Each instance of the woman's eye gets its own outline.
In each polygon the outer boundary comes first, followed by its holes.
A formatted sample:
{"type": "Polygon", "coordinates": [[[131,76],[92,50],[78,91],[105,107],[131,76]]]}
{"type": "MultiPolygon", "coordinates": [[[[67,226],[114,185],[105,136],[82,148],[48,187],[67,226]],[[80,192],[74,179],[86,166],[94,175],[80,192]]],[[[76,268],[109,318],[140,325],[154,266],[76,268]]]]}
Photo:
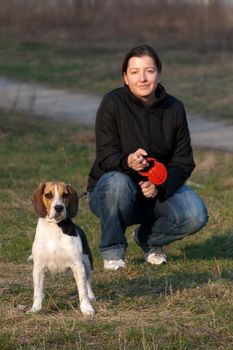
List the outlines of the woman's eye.
{"type": "Polygon", "coordinates": [[[49,192],[49,193],[44,194],[47,199],[52,199],[53,196],[52,193],[49,192]]]}

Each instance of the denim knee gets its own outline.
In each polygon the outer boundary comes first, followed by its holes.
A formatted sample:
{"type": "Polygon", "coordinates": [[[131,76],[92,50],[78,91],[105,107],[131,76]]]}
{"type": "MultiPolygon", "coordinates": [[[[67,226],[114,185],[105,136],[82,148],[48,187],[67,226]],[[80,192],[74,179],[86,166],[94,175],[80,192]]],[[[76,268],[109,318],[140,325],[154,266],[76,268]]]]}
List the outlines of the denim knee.
{"type": "Polygon", "coordinates": [[[113,171],[115,172],[110,172],[104,175],[101,179],[100,186],[103,186],[111,197],[116,200],[124,200],[128,198],[130,197],[128,196],[135,196],[137,192],[136,185],[132,179],[127,175],[119,172],[113,171]]]}
{"type": "Polygon", "coordinates": [[[200,230],[207,224],[208,220],[208,212],[206,207],[203,201],[196,193],[189,189],[188,190],[188,196],[187,200],[189,204],[184,212],[185,218],[186,223],[187,221],[186,235],[190,235],[199,231],[200,230]]]}
{"type": "Polygon", "coordinates": [[[156,213],[157,219],[152,228],[152,235],[150,238],[151,243],[160,245],[168,243],[199,231],[208,221],[208,213],[204,203],[200,197],[188,187],[184,185],[171,197],[161,203],[157,202],[156,209],[156,213]]]}
{"type": "Polygon", "coordinates": [[[134,203],[136,199],[137,191],[137,187],[133,180],[127,175],[116,171],[112,171],[107,173],[100,178],[93,191],[90,192],[88,196],[89,200],[89,204],[91,209],[98,217],[102,216],[103,209],[106,208],[107,210],[108,216],[114,216],[114,213],[119,210],[127,214],[130,209],[131,212],[134,203]]]}

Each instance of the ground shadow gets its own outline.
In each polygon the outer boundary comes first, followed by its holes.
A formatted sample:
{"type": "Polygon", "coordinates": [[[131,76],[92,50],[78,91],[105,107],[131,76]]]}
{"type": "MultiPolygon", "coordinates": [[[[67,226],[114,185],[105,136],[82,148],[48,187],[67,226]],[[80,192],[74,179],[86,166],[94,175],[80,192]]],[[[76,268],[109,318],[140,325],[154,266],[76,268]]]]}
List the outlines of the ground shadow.
{"type": "Polygon", "coordinates": [[[199,243],[194,243],[181,249],[187,259],[191,260],[195,259],[199,259],[210,260],[214,258],[219,259],[233,259],[233,230],[222,235],[216,235],[207,240],[201,244],[199,243]]]}
{"type": "MultiPolygon", "coordinates": [[[[222,279],[233,281],[233,265],[230,260],[233,260],[233,234],[231,231],[221,235],[216,235],[202,243],[198,243],[192,244],[181,249],[186,260],[193,262],[190,266],[186,267],[180,271],[169,268],[169,264],[166,266],[150,266],[145,263],[143,259],[135,258],[131,263],[138,265],[144,264],[145,268],[142,276],[127,279],[127,274],[122,273],[116,274],[110,280],[98,283],[95,286],[100,299],[105,300],[111,300],[115,303],[119,303],[122,297],[131,298],[146,296],[152,297],[155,301],[164,296],[186,289],[191,289],[200,288],[209,283],[214,283],[222,279]],[[220,270],[213,268],[208,269],[209,263],[212,267],[212,261],[224,260],[227,263],[221,264],[220,270]],[[199,262],[202,266],[206,265],[206,268],[200,268],[199,262]]],[[[180,260],[175,256],[170,256],[172,265],[180,260]]]]}
{"type": "Polygon", "coordinates": [[[136,298],[141,300],[141,297],[146,296],[145,300],[152,299],[156,302],[167,296],[174,294],[178,291],[181,291],[185,289],[193,289],[200,288],[214,278],[210,272],[176,272],[164,276],[158,277],[155,273],[150,276],[143,276],[128,280],[123,278],[117,280],[116,278],[110,282],[97,283],[94,287],[99,301],[111,301],[114,303],[121,303],[122,298],[127,298],[130,304],[130,298],[134,304],[136,298]]]}

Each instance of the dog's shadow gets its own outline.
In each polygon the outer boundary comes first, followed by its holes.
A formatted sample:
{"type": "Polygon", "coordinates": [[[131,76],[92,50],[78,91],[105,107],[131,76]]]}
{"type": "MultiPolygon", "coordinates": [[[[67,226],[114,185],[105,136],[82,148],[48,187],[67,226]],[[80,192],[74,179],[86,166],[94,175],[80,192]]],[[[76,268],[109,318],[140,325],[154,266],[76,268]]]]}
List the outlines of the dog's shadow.
{"type": "MultiPolygon", "coordinates": [[[[181,249],[186,260],[192,263],[187,266],[181,271],[173,268],[170,273],[169,264],[165,266],[148,266],[143,259],[136,258],[132,260],[132,264],[144,266],[140,277],[132,278],[128,278],[126,273],[119,274],[111,279],[106,281],[97,283],[96,288],[100,299],[112,301],[114,303],[120,303],[121,298],[139,298],[143,296],[147,296],[156,299],[187,289],[191,289],[200,288],[211,281],[215,281],[221,278],[231,281],[233,280],[233,266],[231,261],[233,258],[233,233],[229,232],[223,235],[217,235],[207,240],[201,244],[192,244],[181,249]],[[199,269],[198,265],[211,264],[212,259],[214,266],[218,265],[218,260],[222,261],[220,270],[216,272],[216,269],[202,268],[199,269]]],[[[175,256],[171,256],[171,264],[175,264],[180,260],[175,256]]]]}

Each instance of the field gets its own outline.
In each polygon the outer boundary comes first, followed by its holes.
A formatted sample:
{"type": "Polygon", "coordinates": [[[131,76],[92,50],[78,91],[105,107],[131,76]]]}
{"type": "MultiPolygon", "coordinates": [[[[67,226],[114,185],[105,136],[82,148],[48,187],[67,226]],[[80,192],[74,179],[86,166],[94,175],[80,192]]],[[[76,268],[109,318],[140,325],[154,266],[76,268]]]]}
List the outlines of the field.
{"type": "Polygon", "coordinates": [[[132,240],[132,227],[128,229],[127,235],[129,244],[127,255],[128,268],[124,271],[112,273],[104,272],[98,251],[99,231],[99,223],[89,211],[86,197],[80,200],[79,215],[75,220],[87,233],[94,257],[95,272],[93,282],[94,291],[97,297],[95,306],[97,313],[94,318],[85,317],[80,313],[72,276],[47,276],[45,287],[46,295],[43,310],[36,315],[26,316],[25,312],[32,304],[32,265],[26,261],[30,253],[36,222],[31,203],[31,194],[38,183],[52,179],[61,179],[72,184],[79,193],[85,190],[87,175],[94,156],[94,138],[93,131],[68,124],[64,127],[43,118],[37,120],[20,115],[5,115],[1,112],[0,127],[0,190],[1,196],[0,225],[1,229],[0,242],[0,349],[65,349],[154,349],[161,350],[190,349],[207,350],[232,349],[233,337],[233,234],[232,230],[233,158],[232,154],[202,150],[195,150],[197,165],[189,184],[204,198],[209,210],[209,224],[200,232],[168,247],[169,262],[167,266],[153,267],[146,264],[141,253],[132,240]]]}
{"type": "MultiPolygon", "coordinates": [[[[36,219],[31,202],[31,195],[38,183],[53,179],[62,180],[72,184],[79,193],[85,191],[88,173],[94,157],[95,149],[94,130],[80,126],[48,120],[43,116],[35,118],[29,113],[10,113],[0,110],[0,291],[0,350],[90,350],[231,350],[233,342],[233,165],[233,154],[202,149],[193,149],[197,165],[188,184],[203,197],[209,211],[209,224],[196,234],[166,247],[170,264],[158,267],[150,266],[144,262],[143,255],[132,239],[133,227],[128,228],[127,270],[108,273],[104,271],[98,249],[100,233],[99,223],[89,210],[86,196],[80,199],[79,213],[75,221],[86,231],[94,258],[94,269],[93,288],[98,300],[94,306],[97,312],[93,318],[84,317],[79,310],[77,293],[72,275],[56,276],[48,275],[45,282],[45,299],[42,311],[34,315],[25,314],[32,304],[32,264],[27,262],[35,231],[36,219]]],[[[129,48],[145,41],[157,49],[163,63],[163,76],[162,81],[169,92],[182,100],[188,113],[226,120],[232,124],[233,44],[233,27],[232,6],[221,6],[221,1],[210,1],[208,7],[194,2],[171,1],[133,0],[72,0],[65,2],[61,0],[2,0],[0,8],[0,76],[100,96],[110,89],[122,84],[121,63],[124,55],[129,48]]]]}

